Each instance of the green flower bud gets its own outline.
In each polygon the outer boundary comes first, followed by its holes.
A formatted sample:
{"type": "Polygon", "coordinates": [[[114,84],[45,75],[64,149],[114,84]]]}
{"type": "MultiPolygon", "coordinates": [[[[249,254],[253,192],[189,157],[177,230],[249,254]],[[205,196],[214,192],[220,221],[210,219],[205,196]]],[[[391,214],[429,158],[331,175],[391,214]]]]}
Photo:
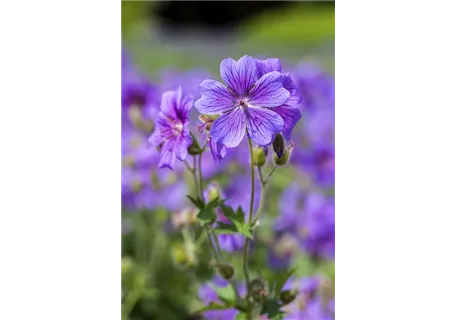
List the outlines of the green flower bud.
{"type": "Polygon", "coordinates": [[[218,183],[216,182],[211,182],[207,187],[206,192],[207,190],[208,202],[214,201],[216,199],[221,199],[221,189],[218,183]]]}
{"type": "Polygon", "coordinates": [[[285,290],[287,291],[282,291],[280,294],[280,299],[284,304],[288,304],[292,302],[296,297],[298,292],[297,290],[285,290]]]}
{"type": "Polygon", "coordinates": [[[290,150],[286,149],[280,158],[277,154],[276,152],[274,155],[274,161],[276,165],[281,166],[286,165],[289,159],[290,153],[291,153],[290,150]]]}
{"type": "Polygon", "coordinates": [[[193,133],[190,133],[192,137],[192,143],[188,148],[188,153],[191,155],[197,155],[202,153],[202,150],[198,143],[198,141],[196,137],[195,137],[193,133]]]}
{"type": "Polygon", "coordinates": [[[260,167],[262,167],[266,162],[267,152],[267,148],[259,147],[258,147],[252,152],[254,152],[253,157],[254,165],[260,167]]]}
{"type": "Polygon", "coordinates": [[[225,280],[229,280],[232,279],[235,273],[235,270],[233,266],[227,263],[218,263],[216,266],[216,268],[218,272],[225,280]]]}
{"type": "Polygon", "coordinates": [[[263,280],[258,278],[253,280],[252,280],[249,285],[251,296],[257,301],[262,301],[262,299],[268,295],[267,289],[265,284],[263,280]]]}
{"type": "Polygon", "coordinates": [[[273,141],[273,148],[276,155],[280,158],[282,157],[285,150],[285,140],[282,134],[280,133],[276,135],[273,141]]]}

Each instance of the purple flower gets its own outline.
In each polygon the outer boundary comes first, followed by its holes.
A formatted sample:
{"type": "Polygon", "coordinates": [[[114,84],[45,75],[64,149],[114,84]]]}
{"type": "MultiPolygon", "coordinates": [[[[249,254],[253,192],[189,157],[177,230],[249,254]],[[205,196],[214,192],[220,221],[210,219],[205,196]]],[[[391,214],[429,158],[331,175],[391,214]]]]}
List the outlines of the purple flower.
{"type": "Polygon", "coordinates": [[[206,80],[201,83],[200,88],[202,97],[195,102],[195,106],[200,113],[211,115],[221,115],[213,124],[210,133],[213,140],[229,147],[237,147],[245,135],[246,130],[250,138],[257,144],[262,146],[269,145],[276,134],[282,131],[284,122],[280,115],[269,109],[281,106],[290,98],[290,92],[284,88],[282,75],[276,71],[267,73],[259,78],[255,59],[249,56],[244,56],[237,61],[230,58],[223,60],[220,67],[221,76],[227,87],[214,80],[206,80]]]}
{"type": "MultiPolygon", "coordinates": [[[[234,308],[233,309],[219,310],[214,310],[204,311],[204,315],[206,319],[217,320],[234,320],[237,314],[238,310],[234,308]]],[[[221,304],[222,303],[219,299],[216,292],[213,287],[209,284],[205,284],[199,288],[198,295],[201,301],[206,305],[212,302],[221,304]]]]}
{"type": "Polygon", "coordinates": [[[279,234],[290,233],[294,235],[304,251],[314,257],[320,257],[333,260],[335,251],[335,206],[334,199],[327,198],[321,194],[316,192],[311,192],[307,193],[301,192],[299,186],[295,184],[284,191],[280,204],[281,213],[276,219],[274,225],[279,234]]]}
{"type": "Polygon", "coordinates": [[[294,70],[293,77],[297,86],[303,97],[301,105],[307,111],[312,112],[315,110],[323,108],[330,108],[334,109],[335,97],[335,86],[334,77],[327,74],[316,64],[307,62],[302,62],[294,70]]]}
{"type": "Polygon", "coordinates": [[[189,124],[188,115],[192,107],[193,101],[189,95],[183,96],[181,86],[176,91],[167,91],[163,94],[159,114],[155,124],[155,129],[148,141],[153,146],[159,147],[161,150],[159,168],[167,167],[173,170],[176,157],[183,162],[188,154],[187,148],[192,144],[192,138],[188,126],[189,124]]]}
{"type": "MultiPolygon", "coordinates": [[[[302,100],[298,90],[291,77],[288,73],[282,75],[282,82],[283,86],[290,94],[289,99],[283,105],[270,109],[277,113],[282,117],[284,124],[282,132],[287,141],[291,139],[291,133],[293,128],[300,119],[301,117],[301,113],[297,106],[302,100]]],[[[256,59],[257,71],[259,77],[271,72],[282,72],[280,60],[275,58],[270,58],[265,60],[260,60],[256,59]]]]}

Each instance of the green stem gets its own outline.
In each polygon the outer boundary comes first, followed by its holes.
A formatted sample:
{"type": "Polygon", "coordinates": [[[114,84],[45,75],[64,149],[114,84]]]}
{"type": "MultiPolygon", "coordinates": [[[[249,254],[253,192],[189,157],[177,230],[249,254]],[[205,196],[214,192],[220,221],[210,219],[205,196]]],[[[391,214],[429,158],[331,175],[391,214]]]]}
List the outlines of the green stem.
{"type": "Polygon", "coordinates": [[[261,172],[261,167],[258,167],[258,171],[261,181],[261,191],[259,205],[257,211],[253,220],[252,225],[253,226],[256,224],[260,217],[262,213],[262,211],[265,195],[265,189],[266,183],[263,179],[262,170],[261,172]]]}
{"type": "MultiPolygon", "coordinates": [[[[251,318],[251,314],[250,291],[250,279],[248,271],[248,243],[249,239],[246,237],[244,245],[243,258],[243,269],[245,277],[247,289],[246,301],[247,303],[247,319],[250,320],[251,318]]],[[[254,199],[255,183],[254,160],[252,141],[248,138],[249,147],[250,155],[251,189],[251,193],[249,213],[248,224],[251,225],[253,210],[254,199]]]]}
{"type": "Polygon", "coordinates": [[[276,165],[275,165],[272,170],[264,181],[263,183],[266,184],[268,182],[272,175],[275,171],[278,166],[276,165]]]}

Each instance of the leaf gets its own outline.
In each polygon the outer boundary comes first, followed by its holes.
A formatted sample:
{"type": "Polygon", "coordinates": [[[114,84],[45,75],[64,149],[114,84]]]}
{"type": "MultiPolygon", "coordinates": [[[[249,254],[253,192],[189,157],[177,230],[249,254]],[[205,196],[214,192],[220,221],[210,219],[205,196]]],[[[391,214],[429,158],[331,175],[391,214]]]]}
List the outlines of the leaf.
{"type": "Polygon", "coordinates": [[[233,308],[231,306],[223,305],[218,303],[212,302],[210,302],[209,305],[199,309],[191,313],[200,313],[205,311],[214,310],[224,310],[233,308]]]}
{"type": "Polygon", "coordinates": [[[297,269],[293,268],[288,270],[277,274],[275,284],[275,293],[276,297],[279,297],[283,287],[288,279],[291,277],[296,270],[297,269]]]}
{"type": "Polygon", "coordinates": [[[265,301],[263,308],[260,315],[267,314],[269,319],[280,320],[278,319],[283,319],[284,313],[280,308],[281,307],[279,303],[274,299],[269,299],[265,301]]]}
{"type": "Polygon", "coordinates": [[[247,320],[247,317],[245,313],[238,313],[236,316],[235,320],[247,320]]]}
{"type": "Polygon", "coordinates": [[[211,223],[215,221],[216,219],[216,215],[213,211],[222,204],[226,200],[221,200],[217,198],[211,201],[202,208],[201,208],[199,214],[198,212],[197,218],[204,224],[211,223]]]}
{"type": "Polygon", "coordinates": [[[216,292],[219,299],[224,302],[227,306],[232,307],[234,307],[236,303],[235,294],[234,290],[231,286],[221,287],[213,286],[213,288],[216,292]]]}
{"type": "Polygon", "coordinates": [[[231,207],[226,205],[223,202],[220,206],[225,216],[232,224],[227,224],[222,222],[218,222],[218,226],[214,229],[217,234],[234,234],[239,233],[250,239],[253,239],[253,235],[251,226],[247,223],[245,223],[245,214],[240,206],[235,213],[231,207]]]}
{"type": "Polygon", "coordinates": [[[205,207],[205,203],[204,202],[201,198],[197,197],[196,199],[189,195],[187,195],[187,197],[197,208],[201,210],[202,209],[205,207]]]}

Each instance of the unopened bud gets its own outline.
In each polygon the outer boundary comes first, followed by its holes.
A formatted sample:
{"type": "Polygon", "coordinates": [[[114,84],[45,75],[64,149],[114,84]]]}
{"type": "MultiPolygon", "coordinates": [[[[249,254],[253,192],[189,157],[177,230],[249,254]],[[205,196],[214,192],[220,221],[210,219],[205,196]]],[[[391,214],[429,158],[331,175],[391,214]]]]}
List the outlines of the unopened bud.
{"type": "Polygon", "coordinates": [[[286,291],[282,291],[280,295],[280,299],[284,304],[288,304],[292,302],[296,297],[298,292],[297,290],[284,290],[286,291]]]}
{"type": "Polygon", "coordinates": [[[191,155],[197,155],[202,153],[202,151],[198,143],[198,141],[196,137],[195,137],[193,133],[190,133],[192,137],[192,143],[188,148],[188,153],[191,155]]]}
{"type": "Polygon", "coordinates": [[[280,158],[277,154],[276,152],[274,155],[274,161],[276,165],[281,166],[286,165],[289,159],[290,153],[291,153],[289,149],[286,149],[280,158]]]}
{"type": "Polygon", "coordinates": [[[261,301],[262,299],[268,295],[267,290],[267,289],[263,280],[258,278],[253,280],[252,280],[249,285],[251,294],[255,301],[261,301]]]}
{"type": "Polygon", "coordinates": [[[273,148],[276,155],[280,158],[282,157],[285,150],[285,140],[282,134],[280,133],[276,135],[273,141],[273,148]]]}
{"type": "Polygon", "coordinates": [[[232,265],[225,263],[218,263],[216,266],[216,268],[218,272],[225,280],[229,280],[233,278],[235,271],[234,267],[232,265]]]}
{"type": "Polygon", "coordinates": [[[209,202],[213,201],[218,198],[219,199],[223,198],[222,197],[222,194],[220,186],[215,182],[211,182],[207,187],[207,188],[205,191],[205,197],[207,200],[207,202],[209,202]]]}
{"type": "Polygon", "coordinates": [[[267,151],[268,150],[267,148],[259,147],[254,150],[254,151],[253,157],[254,165],[260,167],[261,167],[266,163],[267,151]]]}

